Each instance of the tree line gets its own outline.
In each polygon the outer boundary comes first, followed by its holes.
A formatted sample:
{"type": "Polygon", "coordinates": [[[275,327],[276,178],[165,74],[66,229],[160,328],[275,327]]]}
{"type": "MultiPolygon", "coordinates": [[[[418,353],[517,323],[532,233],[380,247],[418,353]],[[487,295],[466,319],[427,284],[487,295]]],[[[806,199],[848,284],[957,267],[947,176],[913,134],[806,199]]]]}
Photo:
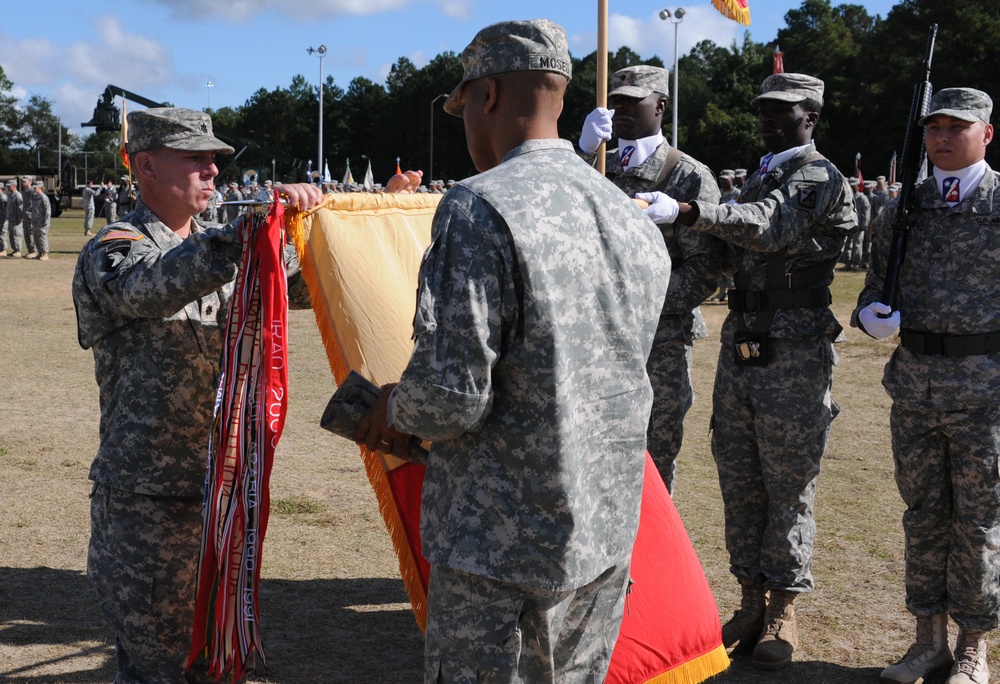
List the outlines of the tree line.
{"type": "MultiPolygon", "coordinates": [[[[757,43],[748,34],[727,47],[703,40],[680,59],[678,147],[714,168],[754,168],[761,153],[755,113],[749,103],[772,70],[775,47],[780,46],[786,70],[813,75],[826,81],[825,107],[815,138],[821,151],[848,175],[853,173],[856,153],[861,152],[865,178],[887,173],[893,152],[900,150],[914,85],[918,78],[930,24],[940,26],[931,79],[934,87],[971,86],[1000,97],[1000,3],[977,0],[902,0],[884,17],[872,16],[861,4],[833,4],[828,0],[804,0],[799,8],[789,11],[774,43],[757,43]]],[[[354,177],[360,180],[370,160],[376,180],[388,178],[397,165],[429,171],[431,126],[433,120],[433,168],[435,177],[460,179],[475,172],[466,149],[462,122],[441,110],[444,97],[462,79],[460,56],[445,51],[419,69],[405,56],[396,61],[383,85],[357,76],[344,89],[328,76],[324,85],[324,151],[333,179],[340,180],[349,158],[354,177]]],[[[216,123],[303,160],[303,167],[275,166],[278,179],[303,179],[305,160],[316,162],[317,88],[301,75],[294,76],[288,88],[259,89],[241,106],[209,110],[216,123]]],[[[0,168],[10,173],[33,172],[36,165],[51,166],[58,123],[47,100],[34,94],[20,111],[9,95],[0,96],[0,168]]],[[[78,139],[63,129],[63,155],[95,180],[120,176],[116,133],[94,133],[78,139]]],[[[560,136],[576,142],[585,115],[594,107],[597,75],[596,52],[573,60],[573,74],[560,123],[560,136]]],[[[659,56],[644,60],[627,46],[609,54],[609,72],[638,62],[664,66],[659,56]]],[[[241,166],[259,166],[269,173],[272,163],[250,152],[240,159],[241,166]]],[[[1000,153],[995,144],[986,159],[997,169],[1000,153]]],[[[12,85],[0,69],[0,91],[9,93],[12,85]]],[[[664,135],[671,136],[671,116],[664,116],[664,135]]]]}

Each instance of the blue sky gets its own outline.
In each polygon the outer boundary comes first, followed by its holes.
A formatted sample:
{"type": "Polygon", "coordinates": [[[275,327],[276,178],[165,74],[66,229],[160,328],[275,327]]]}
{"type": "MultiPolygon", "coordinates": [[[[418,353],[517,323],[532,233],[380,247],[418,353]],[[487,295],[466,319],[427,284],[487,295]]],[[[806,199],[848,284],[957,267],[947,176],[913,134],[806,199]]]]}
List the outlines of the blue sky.
{"type": "MultiPolygon", "coordinates": [[[[152,99],[198,109],[241,105],[259,88],[287,87],[296,73],[315,83],[319,76],[319,58],[306,53],[308,47],[328,46],[322,67],[343,88],[357,75],[383,83],[391,65],[402,55],[421,66],[440,51],[460,52],[482,26],[501,20],[546,17],[566,27],[574,56],[586,55],[596,48],[597,0],[297,0],[117,0],[109,2],[50,1],[5,3],[0,29],[0,65],[14,84],[13,94],[20,99],[36,93],[53,101],[55,112],[73,133],[90,132],[78,125],[90,119],[99,95],[109,82],[152,99]]],[[[661,9],[683,6],[688,13],[678,29],[680,54],[705,38],[726,46],[749,30],[755,41],[773,41],[787,11],[801,6],[801,0],[751,0],[752,25],[746,28],[722,16],[708,0],[679,3],[644,0],[609,0],[609,43],[612,50],[626,44],[645,58],[655,54],[672,64],[674,27],[657,16],[661,9]]],[[[885,16],[893,4],[893,0],[862,0],[869,13],[885,16]]],[[[786,55],[786,69],[794,70],[794,61],[786,55]]]]}

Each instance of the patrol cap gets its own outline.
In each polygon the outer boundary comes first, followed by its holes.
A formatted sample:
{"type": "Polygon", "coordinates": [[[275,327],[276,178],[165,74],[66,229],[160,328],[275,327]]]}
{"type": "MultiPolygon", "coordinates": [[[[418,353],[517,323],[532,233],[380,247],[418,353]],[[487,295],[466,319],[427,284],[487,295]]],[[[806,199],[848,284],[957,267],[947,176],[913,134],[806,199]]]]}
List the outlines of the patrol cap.
{"type": "Polygon", "coordinates": [[[480,78],[498,74],[521,71],[538,71],[553,72],[563,75],[568,79],[573,76],[566,32],[562,27],[546,19],[538,19],[527,21],[505,21],[488,26],[480,31],[462,53],[461,57],[464,70],[463,80],[453,91],[444,104],[444,111],[460,118],[462,114],[462,93],[467,82],[480,78]]]}
{"type": "Polygon", "coordinates": [[[141,151],[163,147],[175,150],[231,154],[236,150],[214,136],[211,119],[208,114],[190,109],[166,107],[132,111],[127,114],[128,132],[127,153],[132,154],[141,151]]]}
{"type": "Polygon", "coordinates": [[[886,177],[883,175],[878,175],[875,180],[879,182],[883,182],[886,181],[886,177]]]}
{"type": "Polygon", "coordinates": [[[15,179],[10,179],[4,184],[8,187],[12,187],[16,188],[17,183],[15,179]]]}
{"type": "Polygon", "coordinates": [[[746,176],[747,172],[747,170],[743,168],[737,168],[734,173],[736,177],[746,176]]]}
{"type": "Polygon", "coordinates": [[[871,180],[867,181],[864,181],[864,185],[865,189],[871,190],[876,188],[877,184],[875,181],[869,181],[871,180]]]}
{"type": "Polygon", "coordinates": [[[723,169],[719,174],[718,178],[735,178],[735,171],[730,169],[723,169]]]}
{"type": "Polygon", "coordinates": [[[44,187],[42,181],[36,181],[32,183],[32,187],[35,188],[40,188],[44,187]]]}
{"type": "Polygon", "coordinates": [[[854,176],[848,178],[849,185],[852,187],[856,188],[859,186],[860,180],[858,177],[854,176]]]}
{"type": "Polygon", "coordinates": [[[663,68],[647,65],[637,65],[624,68],[617,71],[611,76],[611,83],[612,91],[608,93],[608,97],[617,96],[623,96],[641,99],[647,97],[655,91],[665,95],[669,94],[669,72],[663,68]]]}
{"type": "Polygon", "coordinates": [[[823,105],[824,81],[804,74],[792,73],[782,73],[768,76],[762,83],[762,93],[751,101],[751,104],[755,104],[762,100],[768,99],[794,103],[809,99],[814,100],[823,105]]]}
{"type": "Polygon", "coordinates": [[[929,113],[924,116],[918,121],[918,125],[924,125],[932,116],[943,115],[970,122],[982,121],[989,124],[993,103],[989,95],[980,90],[962,87],[943,89],[934,94],[931,100],[929,113]]]}

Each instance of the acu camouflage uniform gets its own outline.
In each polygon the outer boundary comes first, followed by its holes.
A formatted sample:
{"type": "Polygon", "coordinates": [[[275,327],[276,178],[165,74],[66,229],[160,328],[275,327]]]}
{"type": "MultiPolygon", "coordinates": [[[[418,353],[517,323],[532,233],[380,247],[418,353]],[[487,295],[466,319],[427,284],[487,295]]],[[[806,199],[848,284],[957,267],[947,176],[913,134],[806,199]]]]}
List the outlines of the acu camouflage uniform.
{"type": "MultiPolygon", "coordinates": [[[[693,339],[707,338],[708,332],[698,305],[715,291],[722,269],[724,245],[720,239],[677,223],[658,224],[671,259],[671,277],[647,368],[653,388],[654,397],[647,437],[647,447],[669,492],[673,493],[676,462],[683,440],[684,417],[693,403],[694,394],[690,374],[693,339]]],[[[671,148],[665,141],[640,165],[624,170],[617,151],[608,152],[606,164],[606,175],[631,198],[637,193],[659,191],[680,202],[700,201],[719,203],[720,192],[714,175],[708,167],[686,154],[682,155],[667,178],[656,184],[671,148]]]]}
{"type": "Polygon", "coordinates": [[[857,230],[848,237],[845,246],[843,260],[846,266],[852,269],[857,270],[861,268],[863,261],[864,244],[871,224],[872,211],[870,202],[863,192],[853,190],[855,209],[858,217],[857,230]]]}
{"type": "MultiPolygon", "coordinates": [[[[811,565],[815,527],[813,511],[816,483],[832,420],[840,410],[832,396],[832,370],[836,359],[832,341],[842,329],[827,304],[804,308],[777,308],[770,326],[771,362],[762,367],[736,365],[735,343],[739,318],[751,325],[769,310],[730,311],[722,329],[722,342],[713,397],[713,447],[725,507],[726,539],[733,575],[776,590],[803,592],[813,590],[811,565]]],[[[728,240],[741,259],[729,307],[733,309],[740,290],[747,291],[747,303],[773,292],[768,283],[768,255],[787,248],[783,282],[795,289],[814,289],[827,300],[834,265],[842,250],[845,237],[856,228],[857,221],[850,187],[834,165],[820,156],[803,164],[816,150],[812,144],[762,176],[758,170],[745,182],[740,205],[697,204],[701,215],[693,226],[728,240]],[[798,282],[797,274],[810,271],[825,273],[815,282],[798,282]]]]}
{"type": "MultiPolygon", "coordinates": [[[[956,336],[990,334],[1000,340],[1000,174],[988,168],[977,189],[952,208],[945,203],[933,175],[917,187],[905,259],[900,270],[897,307],[900,313],[902,339],[885,368],[883,384],[893,401],[890,419],[896,482],[907,509],[903,517],[906,548],[906,606],[917,617],[948,613],[963,629],[991,631],[997,628],[1000,611],[1000,555],[997,550],[1000,533],[1000,353],[973,349],[959,350],[956,336]],[[912,333],[932,333],[941,348],[935,351],[933,342],[912,333]]],[[[857,325],[857,311],[881,298],[898,199],[891,199],[874,225],[872,261],[852,324],[857,325]]]]}
{"type": "Polygon", "coordinates": [[[51,203],[47,195],[43,192],[41,193],[33,192],[32,213],[31,223],[35,249],[39,255],[46,254],[49,252],[48,236],[51,222],[51,203]]]}
{"type": "Polygon", "coordinates": [[[95,198],[99,193],[99,189],[89,186],[82,188],[81,196],[84,212],[84,233],[88,234],[92,231],[95,212],[95,198]]]}
{"type": "MultiPolygon", "coordinates": [[[[234,227],[202,226],[193,221],[191,235],[183,240],[157,218],[141,201],[121,222],[104,227],[81,251],[72,283],[80,346],[93,350],[101,405],[100,445],[89,474],[94,483],[88,575],[97,590],[104,614],[116,633],[119,668],[118,682],[148,681],[166,684],[185,681],[183,668],[190,645],[201,538],[201,512],[207,453],[226,318],[241,248],[234,227]]],[[[212,682],[202,662],[196,664],[186,681],[212,682]]],[[[300,307],[307,294],[300,278],[289,295],[300,307]]],[[[289,273],[298,272],[293,261],[289,273]]]]}
{"type": "Polygon", "coordinates": [[[23,203],[23,234],[26,254],[30,254],[36,251],[33,226],[34,208],[36,197],[31,182],[23,183],[21,192],[23,203]]]}
{"type": "Polygon", "coordinates": [[[23,201],[21,193],[13,188],[8,194],[5,219],[6,219],[7,243],[6,249],[11,249],[15,254],[22,251],[23,232],[22,225],[24,215],[23,208],[23,201]]]}
{"type": "Polygon", "coordinates": [[[432,241],[421,266],[413,355],[394,393],[390,413],[397,429],[433,441],[423,487],[421,532],[424,555],[433,566],[429,599],[426,681],[491,681],[502,672],[517,672],[524,681],[602,681],[621,618],[631,550],[638,524],[647,425],[652,398],[646,367],[670,272],[670,260],[657,228],[632,201],[578,158],[569,141],[529,140],[510,152],[499,166],[460,183],[445,195],[435,216],[432,241]],[[569,614],[562,634],[550,634],[544,625],[568,605],[569,614]],[[541,643],[519,636],[526,618],[541,643]]]}

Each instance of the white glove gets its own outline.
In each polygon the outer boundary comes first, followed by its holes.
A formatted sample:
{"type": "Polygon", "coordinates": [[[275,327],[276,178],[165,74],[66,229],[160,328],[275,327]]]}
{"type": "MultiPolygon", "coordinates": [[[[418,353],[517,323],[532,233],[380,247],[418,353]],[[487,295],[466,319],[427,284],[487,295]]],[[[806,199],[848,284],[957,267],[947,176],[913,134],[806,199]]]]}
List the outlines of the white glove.
{"type": "Polygon", "coordinates": [[[601,142],[610,140],[612,136],[612,121],[615,110],[598,107],[593,110],[586,118],[581,132],[579,144],[581,149],[588,154],[592,154],[596,152],[601,142]]]}
{"type": "Polygon", "coordinates": [[[876,339],[884,339],[895,333],[900,325],[900,311],[892,311],[889,306],[880,302],[874,302],[859,311],[858,318],[863,330],[870,336],[876,339]],[[879,316],[891,313],[888,317],[879,316]]]}
{"type": "Polygon", "coordinates": [[[636,193],[635,198],[648,202],[649,206],[644,209],[645,213],[653,222],[658,224],[674,222],[679,213],[679,206],[676,200],[661,192],[653,192],[649,193],[636,193]]]}

